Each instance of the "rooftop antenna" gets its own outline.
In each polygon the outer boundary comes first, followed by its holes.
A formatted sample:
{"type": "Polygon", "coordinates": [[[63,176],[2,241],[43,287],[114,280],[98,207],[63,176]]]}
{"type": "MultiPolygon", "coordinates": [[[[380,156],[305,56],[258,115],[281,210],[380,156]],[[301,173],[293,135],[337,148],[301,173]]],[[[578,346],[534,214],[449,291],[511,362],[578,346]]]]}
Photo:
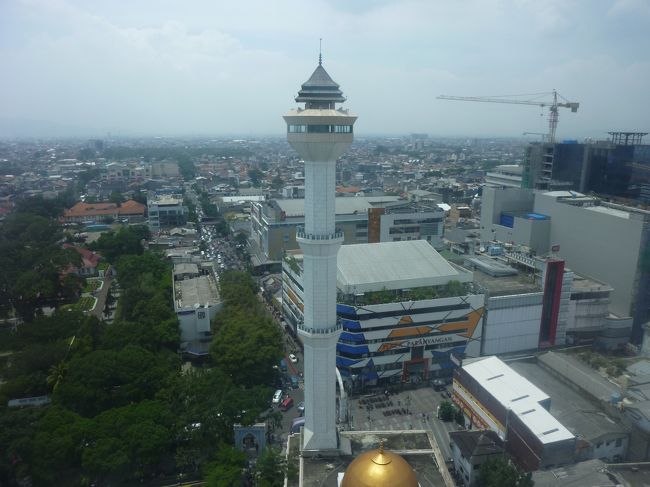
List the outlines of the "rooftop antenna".
{"type": "Polygon", "coordinates": [[[322,65],[322,38],[319,38],[319,66],[322,65]]]}

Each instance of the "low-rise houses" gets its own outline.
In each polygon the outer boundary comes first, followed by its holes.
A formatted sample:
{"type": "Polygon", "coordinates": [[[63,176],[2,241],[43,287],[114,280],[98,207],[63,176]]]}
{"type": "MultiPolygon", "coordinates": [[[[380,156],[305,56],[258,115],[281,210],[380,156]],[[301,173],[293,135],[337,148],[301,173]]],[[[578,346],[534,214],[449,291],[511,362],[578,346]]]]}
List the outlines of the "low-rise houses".
{"type": "Polygon", "coordinates": [[[64,211],[63,220],[68,223],[99,222],[112,222],[121,219],[125,219],[131,223],[144,221],[146,210],[146,206],[133,200],[129,200],[123,203],[103,202],[92,203],[78,202],[71,208],[64,211]]]}

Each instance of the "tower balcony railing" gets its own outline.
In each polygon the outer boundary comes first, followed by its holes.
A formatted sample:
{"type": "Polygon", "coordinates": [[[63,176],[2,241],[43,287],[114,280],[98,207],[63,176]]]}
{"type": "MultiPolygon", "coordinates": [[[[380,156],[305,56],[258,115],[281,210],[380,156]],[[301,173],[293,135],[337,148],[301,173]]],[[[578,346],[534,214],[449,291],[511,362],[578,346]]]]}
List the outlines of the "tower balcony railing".
{"type": "Polygon", "coordinates": [[[323,335],[336,333],[342,329],[341,325],[338,321],[334,326],[326,328],[315,328],[307,326],[302,322],[297,325],[299,331],[311,334],[317,334],[315,335],[321,334],[323,335]]]}
{"type": "Polygon", "coordinates": [[[311,240],[333,240],[345,238],[343,232],[338,228],[334,233],[322,235],[323,234],[313,234],[304,232],[304,227],[297,227],[296,232],[296,238],[311,240]]]}

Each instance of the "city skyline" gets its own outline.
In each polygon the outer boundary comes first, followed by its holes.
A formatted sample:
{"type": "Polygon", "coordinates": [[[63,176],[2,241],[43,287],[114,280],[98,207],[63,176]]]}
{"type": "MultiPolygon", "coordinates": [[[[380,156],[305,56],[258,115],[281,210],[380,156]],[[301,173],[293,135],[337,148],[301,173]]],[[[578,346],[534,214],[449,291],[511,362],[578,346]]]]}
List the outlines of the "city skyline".
{"type": "Polygon", "coordinates": [[[348,108],[367,114],[356,129],[358,135],[401,134],[420,131],[435,136],[519,136],[524,132],[546,132],[547,111],[536,107],[454,102],[435,99],[437,95],[503,95],[557,91],[570,100],[581,103],[577,114],[561,109],[557,138],[605,137],[609,130],[646,130],[650,103],[643,88],[650,77],[650,63],[645,55],[650,42],[643,29],[650,18],[650,5],[643,1],[628,0],[588,2],[532,1],[400,2],[368,1],[349,3],[336,0],[304,3],[292,2],[267,3],[251,0],[243,4],[196,2],[189,8],[176,2],[139,4],[67,0],[11,0],[0,6],[0,48],[5,73],[0,83],[0,136],[33,135],[89,136],[120,135],[284,135],[276,116],[292,106],[295,82],[312,69],[318,58],[319,38],[323,37],[323,63],[334,78],[346,74],[346,94],[353,101],[348,108]]]}

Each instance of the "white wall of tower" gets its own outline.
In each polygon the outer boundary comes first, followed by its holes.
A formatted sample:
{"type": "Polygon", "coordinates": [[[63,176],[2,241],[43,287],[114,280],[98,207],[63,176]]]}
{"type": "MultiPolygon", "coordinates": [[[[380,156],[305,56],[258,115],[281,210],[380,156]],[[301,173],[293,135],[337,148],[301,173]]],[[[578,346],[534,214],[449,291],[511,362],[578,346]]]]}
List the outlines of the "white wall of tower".
{"type": "Polygon", "coordinates": [[[335,227],[335,176],[336,170],[335,161],[309,162],[305,161],[305,233],[310,234],[319,235],[323,236],[333,234],[335,227]]]}

